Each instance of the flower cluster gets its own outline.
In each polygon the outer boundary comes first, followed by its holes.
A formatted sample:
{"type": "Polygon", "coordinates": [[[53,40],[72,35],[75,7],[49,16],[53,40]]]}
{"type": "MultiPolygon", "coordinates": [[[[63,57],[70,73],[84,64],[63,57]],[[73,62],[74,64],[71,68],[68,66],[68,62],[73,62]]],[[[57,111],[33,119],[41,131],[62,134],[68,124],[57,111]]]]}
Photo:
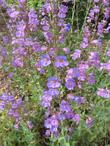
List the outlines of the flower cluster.
{"type": "Polygon", "coordinates": [[[21,107],[23,103],[22,98],[20,98],[16,99],[13,95],[9,95],[5,93],[1,95],[0,98],[0,110],[3,111],[1,112],[6,111],[7,115],[8,116],[12,118],[13,120],[14,118],[15,124],[15,125],[18,124],[21,118],[20,115],[19,110],[21,107]]]}

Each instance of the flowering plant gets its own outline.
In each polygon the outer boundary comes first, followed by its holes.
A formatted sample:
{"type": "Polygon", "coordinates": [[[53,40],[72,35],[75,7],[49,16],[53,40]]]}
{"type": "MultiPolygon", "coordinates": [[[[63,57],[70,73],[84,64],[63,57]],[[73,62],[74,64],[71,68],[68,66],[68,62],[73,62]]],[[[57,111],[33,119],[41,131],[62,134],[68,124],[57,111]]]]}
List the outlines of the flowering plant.
{"type": "MultiPolygon", "coordinates": [[[[97,136],[101,137],[100,134],[103,130],[103,123],[107,125],[110,119],[108,118],[109,112],[109,102],[110,95],[109,82],[107,82],[110,71],[110,64],[109,57],[110,55],[109,42],[108,43],[103,39],[110,31],[109,24],[110,2],[106,0],[94,0],[89,7],[88,12],[81,30],[79,28],[75,29],[76,25],[67,22],[68,8],[66,4],[61,1],[55,0],[45,0],[39,9],[27,8],[27,0],[18,0],[17,5],[7,5],[6,1],[0,0],[0,6],[5,8],[8,17],[7,28],[10,34],[2,36],[0,50],[0,71],[7,76],[3,78],[3,83],[6,86],[1,90],[0,103],[0,110],[2,115],[9,118],[13,126],[13,128],[19,131],[22,125],[27,126],[30,131],[29,133],[34,132],[40,135],[38,140],[43,138],[43,145],[49,138],[53,145],[62,145],[62,138],[66,146],[67,145],[77,145],[81,142],[84,145],[84,137],[87,141],[87,145],[91,143],[97,143],[97,136]],[[80,36],[80,41],[70,40],[75,37],[80,36]],[[41,120],[37,119],[38,124],[36,127],[36,112],[41,120]],[[97,126],[101,127],[99,131],[97,131],[97,126]],[[100,117],[102,112],[104,116],[100,117]],[[107,45],[106,49],[102,49],[107,45]],[[37,126],[37,133],[35,130],[37,126]],[[82,131],[84,134],[80,135],[82,131]],[[74,44],[70,43],[74,41],[74,44]],[[93,136],[95,132],[95,136],[93,136]]],[[[31,145],[34,135],[29,142],[31,145]]],[[[73,7],[75,9],[76,3],[74,2],[73,7]]],[[[71,17],[74,18],[74,13],[71,17]]]]}

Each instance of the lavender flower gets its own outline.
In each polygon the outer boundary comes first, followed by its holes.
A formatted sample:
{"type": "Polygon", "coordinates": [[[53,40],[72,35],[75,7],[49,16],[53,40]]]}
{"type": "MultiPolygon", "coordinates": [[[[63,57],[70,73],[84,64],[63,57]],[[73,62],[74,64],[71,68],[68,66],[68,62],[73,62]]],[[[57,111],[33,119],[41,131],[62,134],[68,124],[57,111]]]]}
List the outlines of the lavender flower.
{"type": "Polygon", "coordinates": [[[102,97],[105,98],[110,98],[110,90],[101,88],[99,88],[97,92],[97,95],[102,97]]]}
{"type": "Polygon", "coordinates": [[[66,88],[69,90],[73,90],[75,88],[76,84],[74,79],[68,79],[65,84],[66,88]]]}
{"type": "Polygon", "coordinates": [[[63,100],[62,100],[60,104],[60,112],[71,112],[71,110],[72,110],[70,105],[67,101],[63,100]]]}
{"type": "Polygon", "coordinates": [[[76,78],[80,77],[80,70],[76,67],[72,68],[71,68],[66,71],[66,73],[67,71],[66,80],[74,78],[76,78]]]}
{"type": "Polygon", "coordinates": [[[49,78],[48,77],[47,87],[50,88],[58,88],[62,85],[61,84],[58,78],[54,76],[49,78]]]}
{"type": "Polygon", "coordinates": [[[48,54],[44,54],[41,56],[40,63],[42,67],[45,67],[51,64],[50,56],[48,54]]]}
{"type": "Polygon", "coordinates": [[[50,107],[51,102],[52,100],[52,96],[49,94],[48,93],[44,93],[44,95],[40,98],[42,99],[42,103],[41,103],[43,107],[46,107],[44,108],[50,107]]]}
{"type": "Polygon", "coordinates": [[[54,133],[58,132],[59,121],[57,119],[56,115],[54,115],[45,120],[44,126],[48,129],[49,129],[49,130],[51,134],[56,134],[54,133]]]}
{"type": "Polygon", "coordinates": [[[78,49],[77,48],[71,56],[73,60],[75,60],[81,57],[81,50],[78,49]]]}
{"type": "Polygon", "coordinates": [[[0,103],[0,110],[2,110],[2,112],[5,108],[5,102],[3,101],[1,102],[0,103]]]}
{"type": "Polygon", "coordinates": [[[110,47],[106,53],[107,56],[110,56],[110,47]]]}
{"type": "Polygon", "coordinates": [[[57,56],[55,61],[55,65],[54,63],[55,67],[60,68],[68,66],[69,64],[67,60],[66,56],[57,56]]]}

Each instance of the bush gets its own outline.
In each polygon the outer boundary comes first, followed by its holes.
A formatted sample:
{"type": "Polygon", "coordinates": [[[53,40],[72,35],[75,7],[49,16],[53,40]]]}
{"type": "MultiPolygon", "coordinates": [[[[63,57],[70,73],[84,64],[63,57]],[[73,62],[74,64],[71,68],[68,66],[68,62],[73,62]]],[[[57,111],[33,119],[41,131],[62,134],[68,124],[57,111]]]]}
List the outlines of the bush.
{"type": "MultiPolygon", "coordinates": [[[[1,86],[0,91],[0,113],[1,119],[0,144],[4,146],[51,146],[103,146],[109,144],[110,124],[109,112],[110,98],[110,80],[109,82],[110,64],[109,58],[110,56],[109,41],[110,24],[109,26],[110,10],[110,1],[96,0],[87,2],[85,1],[74,1],[68,9],[68,3],[60,1],[34,1],[18,0],[16,3],[12,1],[5,2],[1,0],[0,2],[0,6],[6,8],[7,20],[4,16],[8,31],[4,31],[1,36],[0,57],[1,86]]],[[[2,18],[4,14],[1,9],[2,18]]]]}

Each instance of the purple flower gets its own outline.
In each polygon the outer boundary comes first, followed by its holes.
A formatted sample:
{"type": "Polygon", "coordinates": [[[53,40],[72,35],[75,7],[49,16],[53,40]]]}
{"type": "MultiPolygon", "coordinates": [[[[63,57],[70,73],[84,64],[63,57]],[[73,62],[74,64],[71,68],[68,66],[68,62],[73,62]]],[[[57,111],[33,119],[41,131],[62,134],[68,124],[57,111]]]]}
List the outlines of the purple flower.
{"type": "Polygon", "coordinates": [[[9,43],[9,37],[7,36],[3,36],[3,42],[5,43],[9,43]]]}
{"type": "Polygon", "coordinates": [[[59,95],[59,91],[56,89],[49,89],[48,92],[51,96],[55,96],[59,95]]]}
{"type": "Polygon", "coordinates": [[[99,2],[101,0],[94,0],[95,3],[99,2]]]}
{"type": "Polygon", "coordinates": [[[103,70],[101,69],[108,71],[110,74],[110,61],[106,62],[108,63],[101,63],[101,65],[100,69],[103,70]]]}
{"type": "Polygon", "coordinates": [[[23,61],[23,59],[21,58],[15,58],[13,61],[13,65],[16,67],[21,67],[22,68],[24,64],[23,61]]]}
{"type": "Polygon", "coordinates": [[[65,30],[66,31],[68,32],[71,28],[71,24],[69,22],[67,25],[66,23],[65,30]]]}
{"type": "Polygon", "coordinates": [[[75,124],[79,124],[80,120],[80,115],[79,114],[75,114],[73,118],[73,122],[74,121],[77,123],[75,124]]]}
{"type": "Polygon", "coordinates": [[[57,115],[54,115],[45,120],[44,126],[48,129],[50,130],[51,134],[55,134],[58,130],[59,122],[56,116],[57,115]]]}
{"type": "Polygon", "coordinates": [[[88,83],[92,85],[93,84],[95,84],[95,76],[92,72],[90,75],[89,73],[88,82],[88,83]]]}
{"type": "Polygon", "coordinates": [[[3,111],[5,107],[5,102],[3,101],[1,102],[0,103],[0,110],[2,110],[3,111]]]}
{"type": "Polygon", "coordinates": [[[2,48],[1,53],[2,56],[5,57],[7,56],[7,49],[6,48],[2,48]]]}
{"type": "Polygon", "coordinates": [[[110,47],[106,53],[106,55],[110,57],[110,47]]]}
{"type": "Polygon", "coordinates": [[[101,22],[98,23],[97,34],[100,36],[104,35],[103,34],[103,30],[104,24],[101,22]]]}
{"type": "Polygon", "coordinates": [[[60,104],[60,112],[71,112],[71,110],[72,110],[70,105],[67,101],[63,100],[62,100],[60,104]]]}
{"type": "Polygon", "coordinates": [[[26,0],[18,0],[18,2],[22,4],[26,2],[26,0]]]}
{"type": "Polygon", "coordinates": [[[73,90],[76,85],[75,80],[73,79],[68,79],[65,84],[66,88],[69,90],[73,90]]]}
{"type": "Polygon", "coordinates": [[[71,56],[73,60],[75,60],[79,58],[80,58],[81,54],[81,50],[78,49],[77,48],[71,56]]]}
{"type": "Polygon", "coordinates": [[[19,13],[19,11],[16,11],[15,8],[10,8],[12,9],[7,9],[7,12],[10,17],[15,19],[16,18],[18,17],[19,13]]]}
{"type": "Polygon", "coordinates": [[[69,112],[65,113],[65,118],[68,119],[73,119],[75,115],[74,112],[70,111],[72,112],[69,112]]]}
{"type": "Polygon", "coordinates": [[[100,10],[99,6],[97,6],[95,5],[93,9],[96,14],[100,12],[100,10]]]}
{"type": "Polygon", "coordinates": [[[64,50],[65,54],[69,54],[70,53],[70,49],[68,48],[63,48],[63,52],[64,50]]]}
{"type": "Polygon", "coordinates": [[[85,98],[80,96],[75,96],[72,94],[68,94],[67,97],[67,99],[69,99],[75,102],[79,105],[85,103],[85,98]]]}
{"type": "Polygon", "coordinates": [[[96,39],[91,42],[91,43],[99,47],[103,46],[102,45],[102,43],[101,39],[96,39]]]}
{"type": "Polygon", "coordinates": [[[61,5],[60,6],[58,16],[60,18],[65,18],[66,16],[66,14],[68,10],[67,6],[61,5]]]}
{"type": "Polygon", "coordinates": [[[72,68],[71,68],[66,71],[66,73],[67,71],[66,80],[74,78],[76,78],[80,77],[80,70],[76,67],[72,68]]]}
{"type": "Polygon", "coordinates": [[[43,107],[46,107],[44,108],[50,107],[50,104],[52,100],[52,96],[49,94],[48,93],[44,93],[42,97],[41,96],[42,102],[43,103],[41,103],[43,107]]]}
{"type": "Polygon", "coordinates": [[[62,85],[61,84],[58,78],[54,76],[49,78],[48,77],[47,87],[50,88],[58,88],[62,85]]]}
{"type": "Polygon", "coordinates": [[[52,32],[45,32],[43,33],[45,38],[48,43],[51,43],[53,40],[53,36],[52,32]]]}
{"type": "Polygon", "coordinates": [[[110,5],[109,4],[109,0],[103,0],[102,3],[106,6],[110,5]]]}
{"type": "Polygon", "coordinates": [[[48,54],[44,54],[41,56],[40,63],[42,67],[45,67],[51,64],[50,56],[48,54]]]}
{"type": "Polygon", "coordinates": [[[97,95],[102,97],[105,98],[110,98],[110,90],[101,88],[99,88],[97,92],[97,95]]]}
{"type": "Polygon", "coordinates": [[[69,64],[67,60],[66,56],[57,56],[55,61],[55,65],[54,63],[55,67],[60,68],[68,66],[69,64]]]}
{"type": "Polygon", "coordinates": [[[14,48],[12,53],[13,53],[14,56],[18,55],[25,56],[27,55],[26,49],[24,47],[20,47],[18,48],[14,48]]]}
{"type": "Polygon", "coordinates": [[[90,65],[97,67],[101,66],[100,65],[99,53],[97,52],[90,52],[89,61],[90,65]]]}
{"type": "Polygon", "coordinates": [[[25,36],[25,34],[26,24],[24,20],[20,21],[19,21],[17,25],[16,37],[21,38],[25,36]]]}
{"type": "Polygon", "coordinates": [[[43,6],[43,8],[44,12],[49,13],[52,11],[52,7],[50,3],[45,3],[43,6]]]}
{"type": "Polygon", "coordinates": [[[0,97],[0,99],[6,102],[11,101],[15,100],[14,99],[14,97],[5,93],[3,93],[0,97]]]}
{"type": "Polygon", "coordinates": [[[31,31],[36,30],[36,29],[39,24],[39,23],[36,13],[32,8],[28,14],[29,20],[29,26],[31,31]]]}

